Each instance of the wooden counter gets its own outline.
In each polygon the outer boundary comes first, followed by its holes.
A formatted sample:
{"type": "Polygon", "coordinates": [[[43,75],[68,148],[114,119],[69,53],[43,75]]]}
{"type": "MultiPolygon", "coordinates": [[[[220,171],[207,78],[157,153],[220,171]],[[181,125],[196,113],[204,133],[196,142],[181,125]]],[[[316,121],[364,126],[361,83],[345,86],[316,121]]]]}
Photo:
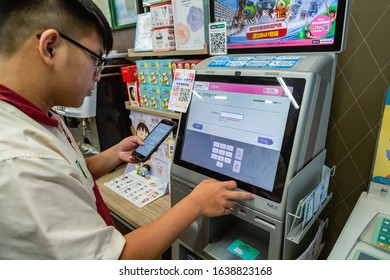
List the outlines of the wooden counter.
{"type": "Polygon", "coordinates": [[[102,195],[105,202],[111,211],[113,212],[128,223],[135,228],[140,227],[154,220],[159,217],[164,213],[170,208],[170,193],[164,196],[141,208],[140,208],[118,194],[114,191],[105,186],[104,187],[104,183],[119,176],[123,174],[126,166],[124,166],[119,168],[115,171],[107,174],[98,180],[96,182],[102,195]]]}

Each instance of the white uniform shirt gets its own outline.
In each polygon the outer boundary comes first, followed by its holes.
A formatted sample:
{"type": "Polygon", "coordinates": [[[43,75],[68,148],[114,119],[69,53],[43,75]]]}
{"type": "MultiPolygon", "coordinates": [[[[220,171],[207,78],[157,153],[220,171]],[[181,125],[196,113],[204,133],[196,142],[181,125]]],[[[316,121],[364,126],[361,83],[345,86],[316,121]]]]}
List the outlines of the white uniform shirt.
{"type": "Polygon", "coordinates": [[[93,192],[94,181],[86,166],[85,161],[70,133],[59,116],[49,117],[32,104],[17,94],[0,85],[0,259],[118,259],[124,246],[125,240],[121,233],[111,226],[107,226],[105,222],[97,212],[95,196],[93,192]]]}

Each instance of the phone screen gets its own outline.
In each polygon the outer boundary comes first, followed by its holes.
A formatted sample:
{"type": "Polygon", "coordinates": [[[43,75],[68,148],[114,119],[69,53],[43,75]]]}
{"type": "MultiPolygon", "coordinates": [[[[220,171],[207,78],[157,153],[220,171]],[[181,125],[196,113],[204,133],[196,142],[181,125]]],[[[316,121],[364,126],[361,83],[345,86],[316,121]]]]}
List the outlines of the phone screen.
{"type": "Polygon", "coordinates": [[[169,124],[163,123],[165,122],[160,122],[144,140],[144,146],[140,146],[136,148],[135,153],[135,157],[137,152],[139,155],[140,153],[141,157],[137,157],[140,160],[147,159],[169,134],[173,129],[175,127],[175,123],[169,124]]]}

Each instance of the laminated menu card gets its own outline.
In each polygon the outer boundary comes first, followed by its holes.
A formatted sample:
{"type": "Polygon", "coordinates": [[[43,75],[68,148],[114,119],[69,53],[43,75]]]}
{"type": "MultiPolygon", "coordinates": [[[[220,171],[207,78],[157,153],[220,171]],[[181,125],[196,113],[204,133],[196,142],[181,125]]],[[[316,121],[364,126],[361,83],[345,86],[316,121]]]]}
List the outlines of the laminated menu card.
{"type": "Polygon", "coordinates": [[[104,183],[104,185],[117,193],[132,203],[141,208],[164,195],[168,192],[168,184],[162,180],[156,177],[152,176],[145,177],[140,175],[135,171],[133,171],[122,175],[109,181],[104,183]]]}

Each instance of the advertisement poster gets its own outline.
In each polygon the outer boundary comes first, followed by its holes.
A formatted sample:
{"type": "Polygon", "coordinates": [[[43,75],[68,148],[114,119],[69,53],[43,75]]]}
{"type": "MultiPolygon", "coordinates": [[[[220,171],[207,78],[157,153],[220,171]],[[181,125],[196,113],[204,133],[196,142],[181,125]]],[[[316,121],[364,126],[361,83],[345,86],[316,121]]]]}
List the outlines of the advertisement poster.
{"type": "MultiPolygon", "coordinates": [[[[150,175],[155,177],[165,182],[169,182],[169,177],[172,153],[173,153],[174,145],[173,133],[163,142],[155,153],[154,152],[151,158],[142,164],[147,164],[150,168],[150,175]]],[[[143,139],[145,139],[157,124],[164,118],[159,116],[133,111],[131,114],[132,127],[131,128],[132,134],[140,137],[143,139]]],[[[128,164],[125,173],[127,173],[136,170],[140,170],[141,166],[137,164],[128,164]]]]}
{"type": "Polygon", "coordinates": [[[258,48],[273,47],[300,46],[325,45],[332,45],[334,42],[338,4],[338,0],[320,0],[316,1],[308,0],[214,0],[214,12],[215,22],[227,22],[228,49],[258,48]]]}
{"type": "Polygon", "coordinates": [[[168,109],[171,110],[185,113],[187,110],[191,99],[192,93],[195,77],[195,70],[180,69],[176,69],[174,75],[172,91],[170,98],[169,105],[168,109]]]}
{"type": "Polygon", "coordinates": [[[383,117],[381,127],[377,144],[377,149],[376,154],[374,160],[373,176],[372,181],[386,185],[390,185],[390,140],[389,142],[390,136],[390,89],[387,89],[386,100],[384,108],[383,117]]]}
{"type": "Polygon", "coordinates": [[[134,51],[136,52],[151,51],[153,50],[152,40],[151,13],[149,12],[147,13],[139,14],[137,17],[136,33],[134,47],[134,51]]]}

